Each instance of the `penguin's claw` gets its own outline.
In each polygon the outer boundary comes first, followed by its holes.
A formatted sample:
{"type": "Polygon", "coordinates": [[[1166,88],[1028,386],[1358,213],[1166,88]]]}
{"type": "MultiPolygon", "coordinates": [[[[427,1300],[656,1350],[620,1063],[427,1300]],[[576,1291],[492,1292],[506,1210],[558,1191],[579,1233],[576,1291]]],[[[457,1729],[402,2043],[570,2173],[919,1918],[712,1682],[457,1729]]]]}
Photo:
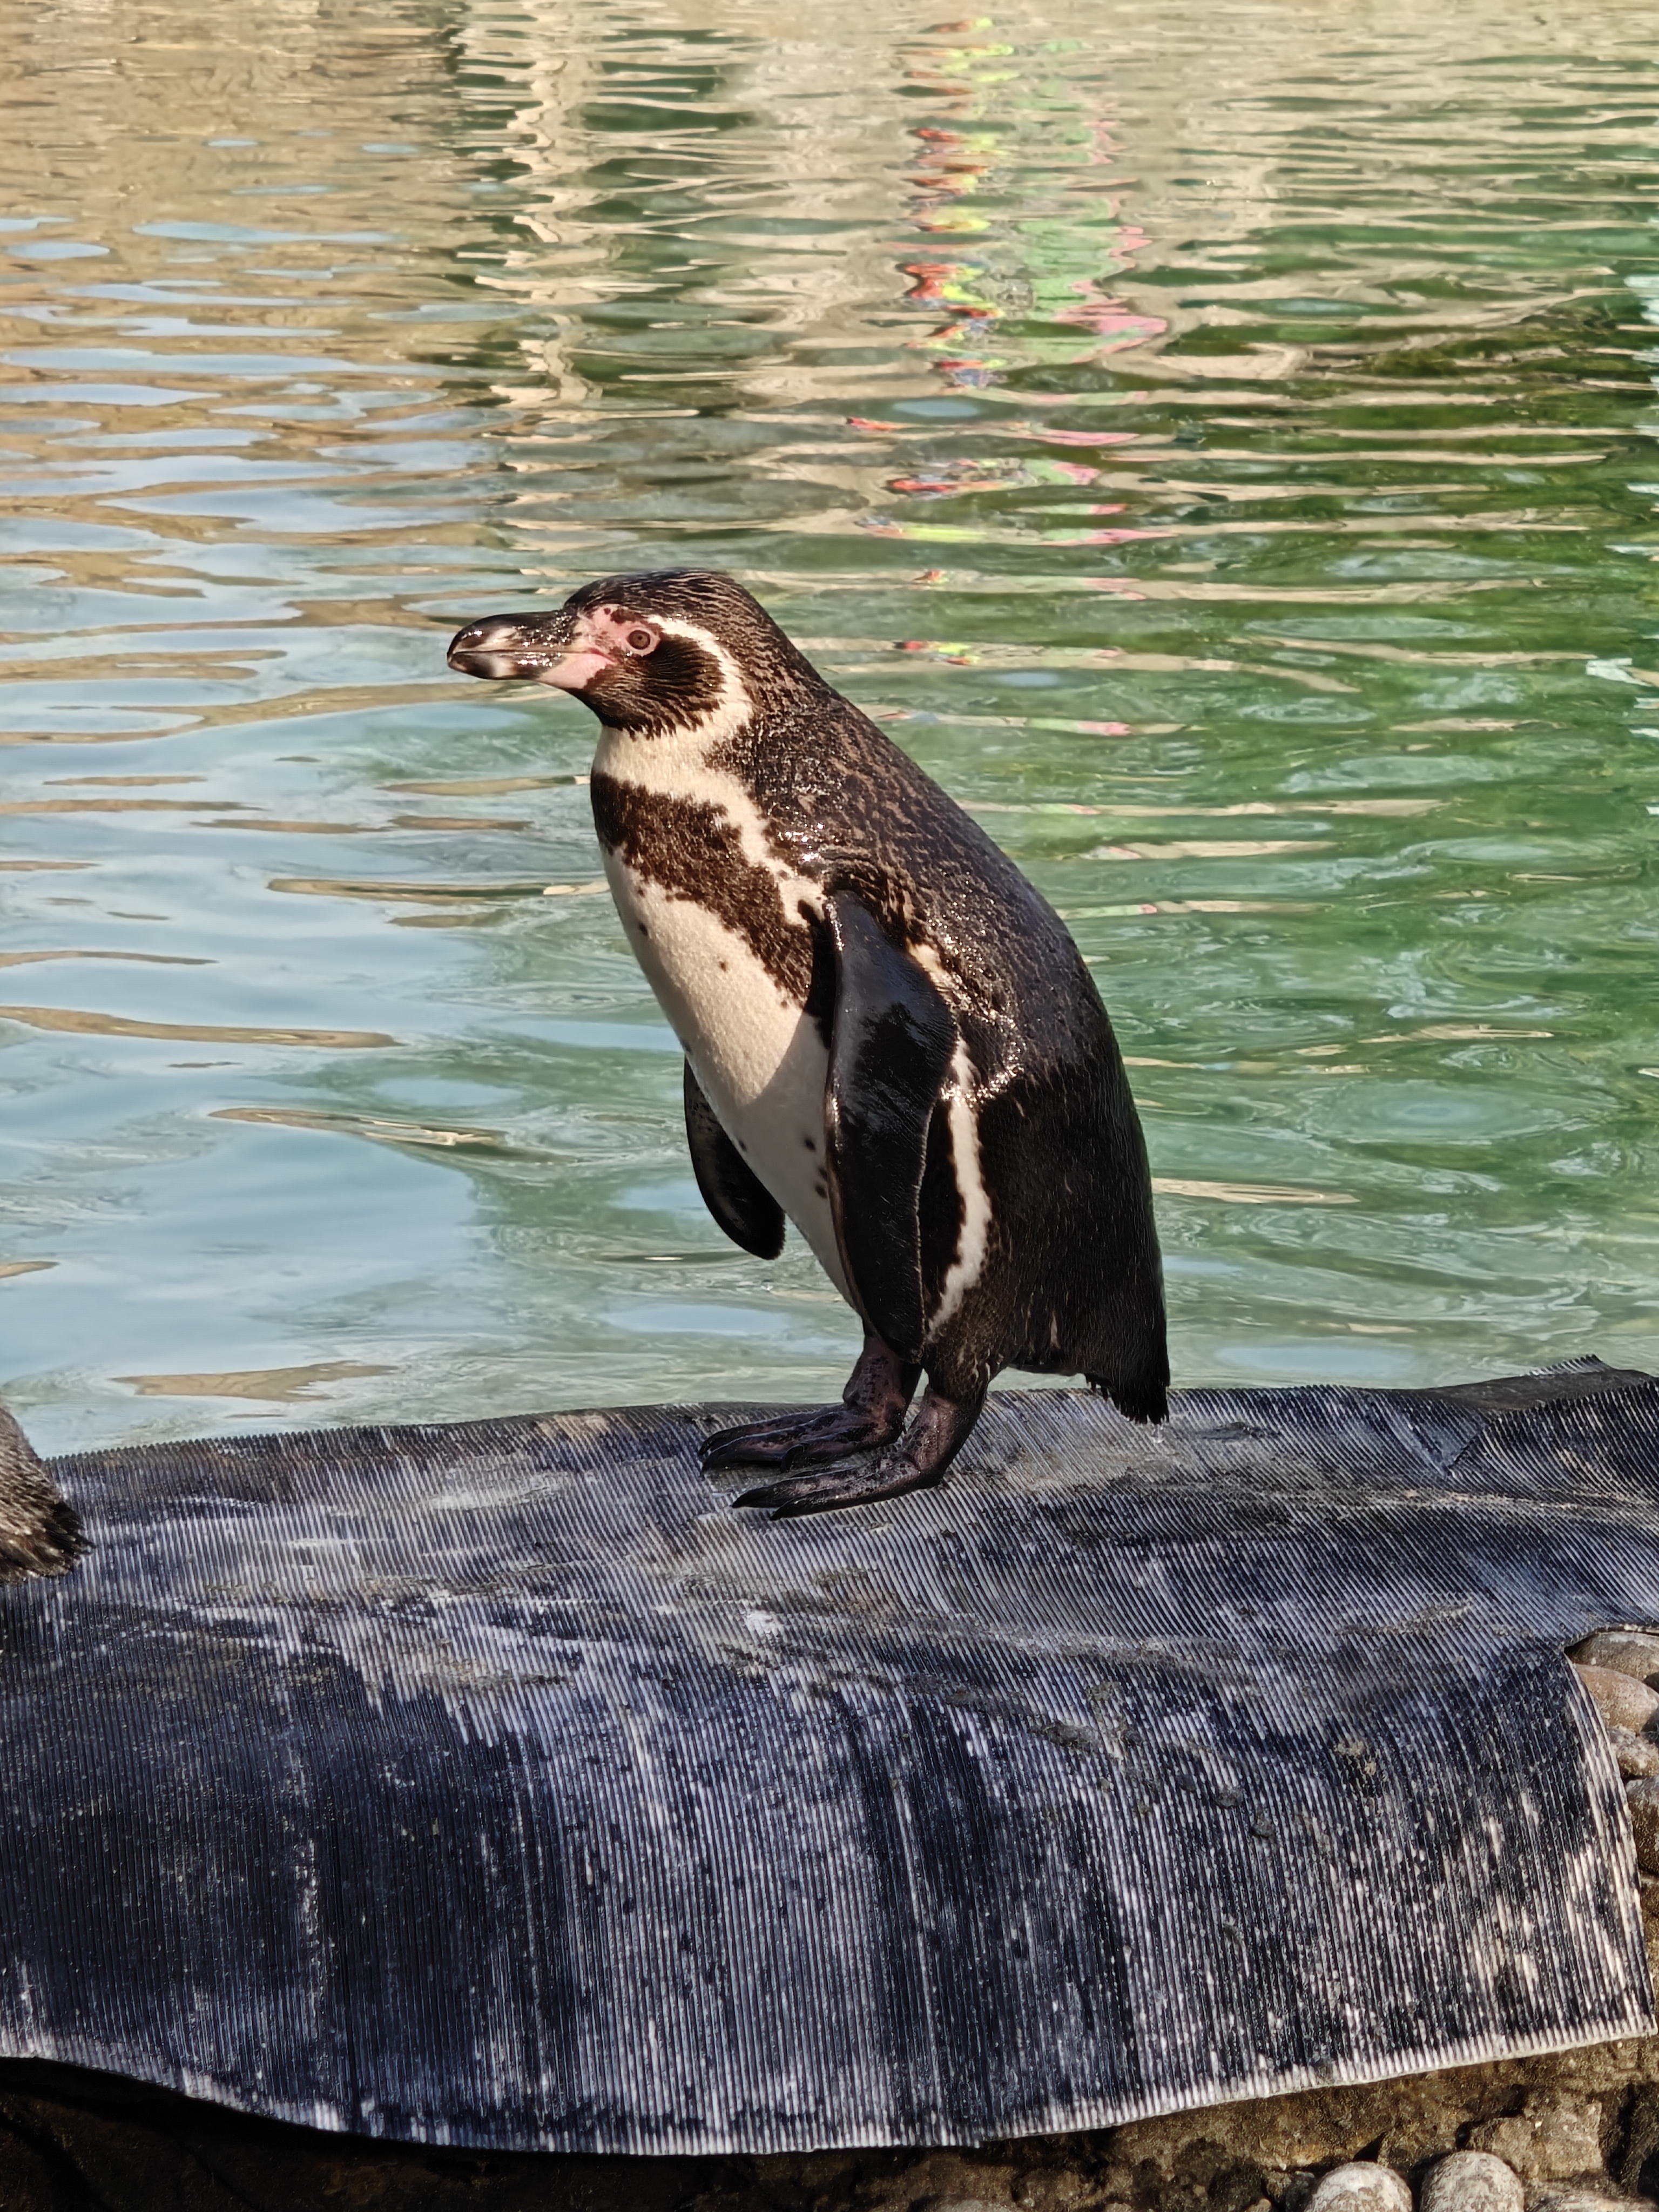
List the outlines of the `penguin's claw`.
{"type": "Polygon", "coordinates": [[[897,1419],[884,1422],[872,1419],[868,1414],[842,1406],[741,1425],[716,1432],[704,1438],[699,1449],[702,1467],[708,1473],[738,1465],[799,1466],[840,1459],[848,1453],[890,1443],[903,1416],[900,1407],[897,1419]]]}
{"type": "Polygon", "coordinates": [[[769,1508],[775,1521],[890,1498],[939,1482],[945,1469],[920,1467],[906,1454],[882,1457],[859,1466],[835,1466],[808,1474],[793,1476],[742,1492],[733,1502],[737,1506],[769,1508]]]}

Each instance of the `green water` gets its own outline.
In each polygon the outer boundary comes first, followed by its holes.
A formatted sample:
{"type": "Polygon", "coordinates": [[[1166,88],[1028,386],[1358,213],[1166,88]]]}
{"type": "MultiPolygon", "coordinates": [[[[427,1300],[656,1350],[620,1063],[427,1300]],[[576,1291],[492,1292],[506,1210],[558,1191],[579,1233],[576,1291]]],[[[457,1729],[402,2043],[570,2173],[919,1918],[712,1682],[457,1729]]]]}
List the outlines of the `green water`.
{"type": "Polygon", "coordinates": [[[1659,64],[1643,8],[1060,2],[940,27],[926,8],[698,6],[689,1],[9,5],[0,123],[0,432],[6,442],[0,702],[0,1386],[48,1446],[286,1420],[434,1417],[673,1397],[834,1395],[856,1331],[799,1241],[772,1267],[727,1246],[700,1207],[683,1147],[678,1056],[601,893],[584,788],[593,726],[573,702],[447,675],[450,629],[615,569],[675,562],[735,569],[827,671],[981,817],[1073,923],[1130,1055],[1159,1188],[1177,1378],[1417,1382],[1583,1354],[1659,1367],[1658,581],[1653,370],[1659,338],[1659,64]]]}

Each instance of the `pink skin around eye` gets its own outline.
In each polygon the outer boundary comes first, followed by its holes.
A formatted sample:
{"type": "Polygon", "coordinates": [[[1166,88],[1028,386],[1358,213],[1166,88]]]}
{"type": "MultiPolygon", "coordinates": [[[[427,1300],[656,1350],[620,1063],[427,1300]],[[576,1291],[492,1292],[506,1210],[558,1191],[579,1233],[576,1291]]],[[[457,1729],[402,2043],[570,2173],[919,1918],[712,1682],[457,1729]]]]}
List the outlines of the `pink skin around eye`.
{"type": "Polygon", "coordinates": [[[608,606],[592,610],[582,617],[580,640],[576,648],[536,678],[542,684],[571,691],[583,691],[604,672],[626,659],[639,657],[653,648],[658,641],[656,630],[640,622],[619,619],[617,610],[608,606]]]}

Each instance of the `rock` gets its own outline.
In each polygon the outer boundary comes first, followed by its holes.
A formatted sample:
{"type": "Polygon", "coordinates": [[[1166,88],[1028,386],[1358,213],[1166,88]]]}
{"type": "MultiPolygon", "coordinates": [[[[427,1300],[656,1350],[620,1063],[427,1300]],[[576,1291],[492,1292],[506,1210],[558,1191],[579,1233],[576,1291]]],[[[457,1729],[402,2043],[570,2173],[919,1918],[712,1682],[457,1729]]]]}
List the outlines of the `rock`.
{"type": "Polygon", "coordinates": [[[1639,1735],[1659,1711],[1659,1693],[1626,1674],[1575,1662],[1574,1668],[1607,1727],[1620,1727],[1639,1735]]]}
{"type": "Polygon", "coordinates": [[[1523,2212],[1524,2188],[1517,2173],[1502,2160],[1487,2152],[1463,2150],[1440,2160],[1428,2171],[1419,2193],[1419,2212],[1523,2212]]]}
{"type": "Polygon", "coordinates": [[[1575,1662],[1628,1675],[1659,1687],[1659,1635],[1633,1631],[1604,1631],[1591,1636],[1568,1655],[1575,1662]]]}
{"type": "Polygon", "coordinates": [[[1659,2088],[1650,2081],[1637,2088],[1625,2110],[1622,2145],[1612,2168],[1614,2179],[1632,2196],[1652,2195],[1659,2191],[1659,2088]]]}
{"type": "Polygon", "coordinates": [[[1653,2200],[1606,2194],[1595,2190],[1552,2187],[1528,2192],[1527,2212],[1655,2212],[1653,2200]]]}
{"type": "MultiPolygon", "coordinates": [[[[1541,2182],[1599,2175],[1602,2170],[1601,2140],[1601,2105],[1595,2100],[1565,2098],[1555,2100],[1530,2100],[1522,2113],[1494,2119],[1469,2130],[1468,2147],[1487,2152],[1510,2166],[1524,2180],[1541,2182]]],[[[1659,1784],[1638,1784],[1632,1787],[1659,1789],[1659,1784]]],[[[1656,1819],[1659,1820],[1659,1798],[1656,1799],[1656,1819]]]]}
{"type": "Polygon", "coordinates": [[[1622,1727],[1612,1726],[1607,1731],[1622,1778],[1627,1780],[1650,1778],[1659,1776],[1659,1744],[1651,1736],[1637,1735],[1622,1727]]]}
{"type": "Polygon", "coordinates": [[[1254,2212],[1256,2206],[1266,2200],[1272,2212],[1272,2203],[1267,2193],[1267,2178],[1261,2167],[1253,2161],[1246,2160],[1222,2166],[1208,2175],[1206,2185],[1206,2212],[1254,2212]]]}
{"type": "MultiPolygon", "coordinates": [[[[1013,2168],[994,2161],[982,2162],[971,2154],[955,2151],[934,2151],[893,2163],[892,2171],[864,2175],[860,2185],[847,2186],[844,2201],[850,2204],[854,2198],[870,2212],[1006,2212],[1019,2195],[1035,2196],[1046,2206],[1053,2201],[1050,2193],[1017,2190],[1013,2168]]],[[[729,2212],[726,2203],[715,2198],[707,2212],[729,2212]]],[[[837,2208],[843,2200],[839,2193],[821,2200],[837,2208]]],[[[703,2212],[702,2199],[697,2199],[697,2212],[703,2212]]]]}
{"type": "Polygon", "coordinates": [[[1638,1865],[1649,1874],[1659,1874],[1659,1778],[1633,1780],[1627,1784],[1626,1792],[1635,1836],[1638,1865]]]}
{"type": "Polygon", "coordinates": [[[1305,2212],[1412,2212],[1412,2194],[1402,2178],[1390,2167],[1372,2163],[1345,2163],[1324,2175],[1305,2203],[1305,2212]]]}

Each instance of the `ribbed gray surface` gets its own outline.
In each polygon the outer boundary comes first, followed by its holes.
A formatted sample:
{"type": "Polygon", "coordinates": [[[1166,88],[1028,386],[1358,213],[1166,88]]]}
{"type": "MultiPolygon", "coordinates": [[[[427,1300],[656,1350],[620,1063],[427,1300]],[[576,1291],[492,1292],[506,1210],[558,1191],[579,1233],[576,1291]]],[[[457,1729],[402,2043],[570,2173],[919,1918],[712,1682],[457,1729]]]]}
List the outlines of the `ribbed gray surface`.
{"type": "Polygon", "coordinates": [[[690,2152],[982,2140],[1640,2032],[1654,2024],[1622,1793],[1598,1723],[1559,1650],[1599,1625],[1659,1621],[1659,1383],[1585,1370],[1462,1393],[1188,1392],[1167,1431],[1133,1429],[1081,1394],[996,1396],[946,1487],[878,1508],[779,1525],[733,1510],[694,1462],[695,1437],[732,1409],[642,1411],[157,1446],[58,1462],[95,1547],[69,1579],[0,1592],[0,1771],[7,1776],[0,1908],[0,2054],[68,2059],[325,2127],[500,2148],[690,2152]]]}

